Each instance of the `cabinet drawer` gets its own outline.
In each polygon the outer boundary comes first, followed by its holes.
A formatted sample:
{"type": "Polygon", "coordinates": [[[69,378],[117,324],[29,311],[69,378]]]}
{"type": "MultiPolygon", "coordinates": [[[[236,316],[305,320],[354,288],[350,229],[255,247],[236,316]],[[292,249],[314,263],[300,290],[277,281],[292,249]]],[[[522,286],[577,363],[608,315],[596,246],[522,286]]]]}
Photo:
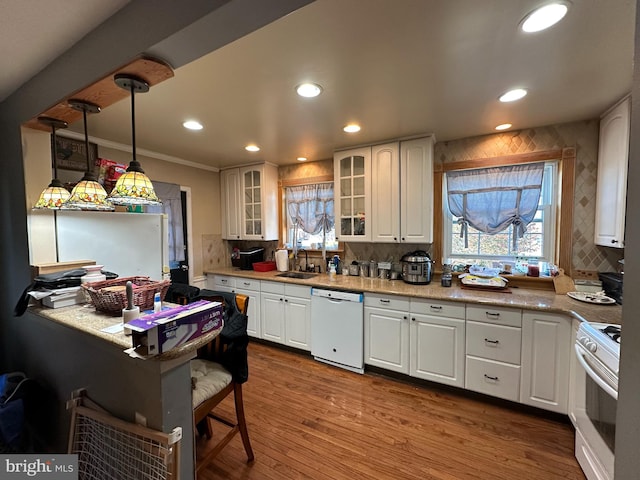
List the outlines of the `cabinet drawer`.
{"type": "Polygon", "coordinates": [[[512,365],[485,359],[467,356],[466,360],[465,387],[470,390],[513,401],[519,401],[520,366],[512,365]]]}
{"type": "Polygon", "coordinates": [[[504,325],[515,327],[521,327],[522,321],[522,311],[518,309],[505,308],[501,307],[477,305],[470,305],[468,304],[466,308],[466,319],[474,321],[504,325]]]}
{"type": "Polygon", "coordinates": [[[461,319],[465,319],[465,304],[456,302],[434,301],[427,299],[411,299],[410,304],[410,309],[411,313],[417,313],[429,315],[436,315],[440,317],[456,318],[461,319]]]}
{"type": "Polygon", "coordinates": [[[241,278],[235,278],[235,286],[239,289],[254,291],[260,291],[260,280],[241,278]]]}
{"type": "Polygon", "coordinates": [[[277,294],[284,295],[284,283],[267,281],[261,281],[261,286],[260,288],[261,292],[272,293],[277,294]]]}
{"type": "Polygon", "coordinates": [[[284,292],[286,297],[311,298],[311,287],[301,285],[285,284],[284,288],[284,292]]]}
{"type": "Polygon", "coordinates": [[[365,293],[364,306],[367,307],[383,308],[401,311],[408,312],[410,303],[408,297],[397,296],[393,295],[378,295],[365,293]]]}
{"type": "Polygon", "coordinates": [[[467,321],[466,328],[466,353],[469,355],[520,365],[521,359],[521,329],[507,326],[467,321]]]}
{"type": "Polygon", "coordinates": [[[235,282],[236,278],[231,276],[215,275],[214,278],[214,285],[216,286],[229,287],[234,287],[236,286],[235,282]]]}

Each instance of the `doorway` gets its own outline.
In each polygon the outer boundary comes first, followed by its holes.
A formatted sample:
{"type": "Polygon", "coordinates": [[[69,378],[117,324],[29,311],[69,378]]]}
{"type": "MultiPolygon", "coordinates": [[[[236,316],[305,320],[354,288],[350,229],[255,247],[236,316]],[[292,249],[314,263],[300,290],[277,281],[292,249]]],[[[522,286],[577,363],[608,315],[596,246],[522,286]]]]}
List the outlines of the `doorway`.
{"type": "Polygon", "coordinates": [[[182,228],[184,256],[184,260],[173,261],[171,262],[170,274],[171,282],[181,284],[189,284],[189,253],[188,216],[188,206],[187,191],[181,188],[180,197],[182,220],[182,228]]]}

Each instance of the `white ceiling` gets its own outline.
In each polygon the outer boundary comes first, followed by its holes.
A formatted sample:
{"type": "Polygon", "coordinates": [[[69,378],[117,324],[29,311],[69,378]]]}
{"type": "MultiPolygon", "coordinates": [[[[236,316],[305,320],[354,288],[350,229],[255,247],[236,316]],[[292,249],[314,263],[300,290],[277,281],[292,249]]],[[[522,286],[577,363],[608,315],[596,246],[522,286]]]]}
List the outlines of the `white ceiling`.
{"type": "MultiPolygon", "coordinates": [[[[635,12],[635,0],[573,0],[567,18],[544,33],[523,34],[517,25],[541,0],[319,0],[176,71],[175,77],[136,97],[137,147],[216,168],[265,160],[279,165],[294,163],[299,155],[314,160],[331,158],[334,149],[432,132],[441,141],[491,133],[496,125],[510,121],[515,129],[597,118],[604,110],[631,90],[635,12]],[[302,99],[294,93],[295,84],[309,80],[323,85],[324,93],[315,99],[302,99]],[[517,103],[500,104],[496,97],[512,87],[528,87],[529,95],[517,103]],[[183,130],[181,122],[192,118],[201,121],[205,127],[200,133],[183,130]],[[351,120],[362,124],[361,133],[346,135],[341,128],[351,120]],[[245,152],[244,145],[254,142],[263,149],[257,153],[245,152]]],[[[130,101],[124,100],[89,118],[90,137],[130,145],[130,101]]],[[[0,0],[3,15],[6,5],[61,4],[103,6],[95,21],[119,8],[125,1],[82,0],[46,2],[0,0]]],[[[74,124],[71,130],[82,131],[82,125],[74,124]]],[[[82,28],[92,23],[85,17],[82,28]]],[[[65,27],[77,32],[78,25],[65,27]]]]}

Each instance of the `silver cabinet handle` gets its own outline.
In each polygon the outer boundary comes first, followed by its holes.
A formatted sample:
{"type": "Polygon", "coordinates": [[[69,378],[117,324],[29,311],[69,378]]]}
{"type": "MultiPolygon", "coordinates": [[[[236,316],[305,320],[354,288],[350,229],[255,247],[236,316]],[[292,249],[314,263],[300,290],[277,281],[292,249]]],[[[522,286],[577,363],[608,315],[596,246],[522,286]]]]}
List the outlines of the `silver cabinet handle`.
{"type": "Polygon", "coordinates": [[[499,340],[491,340],[486,338],[483,340],[487,343],[491,344],[496,345],[500,343],[499,340]]]}
{"type": "Polygon", "coordinates": [[[484,378],[490,380],[495,381],[499,381],[499,377],[495,376],[490,376],[486,374],[484,374],[484,378]]]}
{"type": "Polygon", "coordinates": [[[489,312],[487,311],[485,312],[488,317],[499,317],[500,315],[500,313],[489,312]]]}
{"type": "Polygon", "coordinates": [[[390,300],[388,299],[379,299],[380,303],[389,304],[390,302],[390,300]]]}
{"type": "Polygon", "coordinates": [[[430,305],[430,309],[434,310],[438,310],[438,311],[442,310],[442,306],[438,306],[430,305]]]}

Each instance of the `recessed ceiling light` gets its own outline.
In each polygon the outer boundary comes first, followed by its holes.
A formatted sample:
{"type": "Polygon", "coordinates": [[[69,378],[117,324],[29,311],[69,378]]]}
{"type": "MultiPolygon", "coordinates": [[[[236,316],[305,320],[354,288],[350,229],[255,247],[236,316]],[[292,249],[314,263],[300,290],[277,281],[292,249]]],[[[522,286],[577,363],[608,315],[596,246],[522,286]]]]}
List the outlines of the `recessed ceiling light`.
{"type": "Polygon", "coordinates": [[[312,83],[304,83],[296,86],[296,91],[300,96],[310,98],[318,96],[322,92],[322,88],[320,85],[312,83]]]}
{"type": "Polygon", "coordinates": [[[512,102],[520,99],[527,95],[527,90],[519,88],[518,89],[514,89],[507,92],[500,96],[499,99],[502,102],[512,102]]]}
{"type": "Polygon", "coordinates": [[[260,151],[260,149],[257,145],[251,144],[245,147],[246,150],[252,152],[256,152],[260,151]]]}
{"type": "Polygon", "coordinates": [[[297,160],[302,162],[307,160],[307,157],[297,157],[297,160]]]}
{"type": "Polygon", "coordinates": [[[360,131],[361,129],[361,127],[359,125],[355,124],[347,124],[342,130],[348,133],[355,133],[360,131]]]}
{"type": "Polygon", "coordinates": [[[533,11],[527,15],[521,23],[521,27],[524,32],[531,33],[544,30],[559,22],[566,14],[568,10],[568,2],[554,2],[543,6],[533,11]]]}
{"type": "Polygon", "coordinates": [[[512,127],[512,124],[510,123],[504,123],[506,124],[502,124],[495,127],[495,130],[499,130],[499,131],[508,129],[512,127]]]}
{"type": "Polygon", "coordinates": [[[203,125],[197,121],[193,120],[189,120],[184,122],[183,123],[183,127],[190,130],[201,130],[203,129],[203,125]]]}

